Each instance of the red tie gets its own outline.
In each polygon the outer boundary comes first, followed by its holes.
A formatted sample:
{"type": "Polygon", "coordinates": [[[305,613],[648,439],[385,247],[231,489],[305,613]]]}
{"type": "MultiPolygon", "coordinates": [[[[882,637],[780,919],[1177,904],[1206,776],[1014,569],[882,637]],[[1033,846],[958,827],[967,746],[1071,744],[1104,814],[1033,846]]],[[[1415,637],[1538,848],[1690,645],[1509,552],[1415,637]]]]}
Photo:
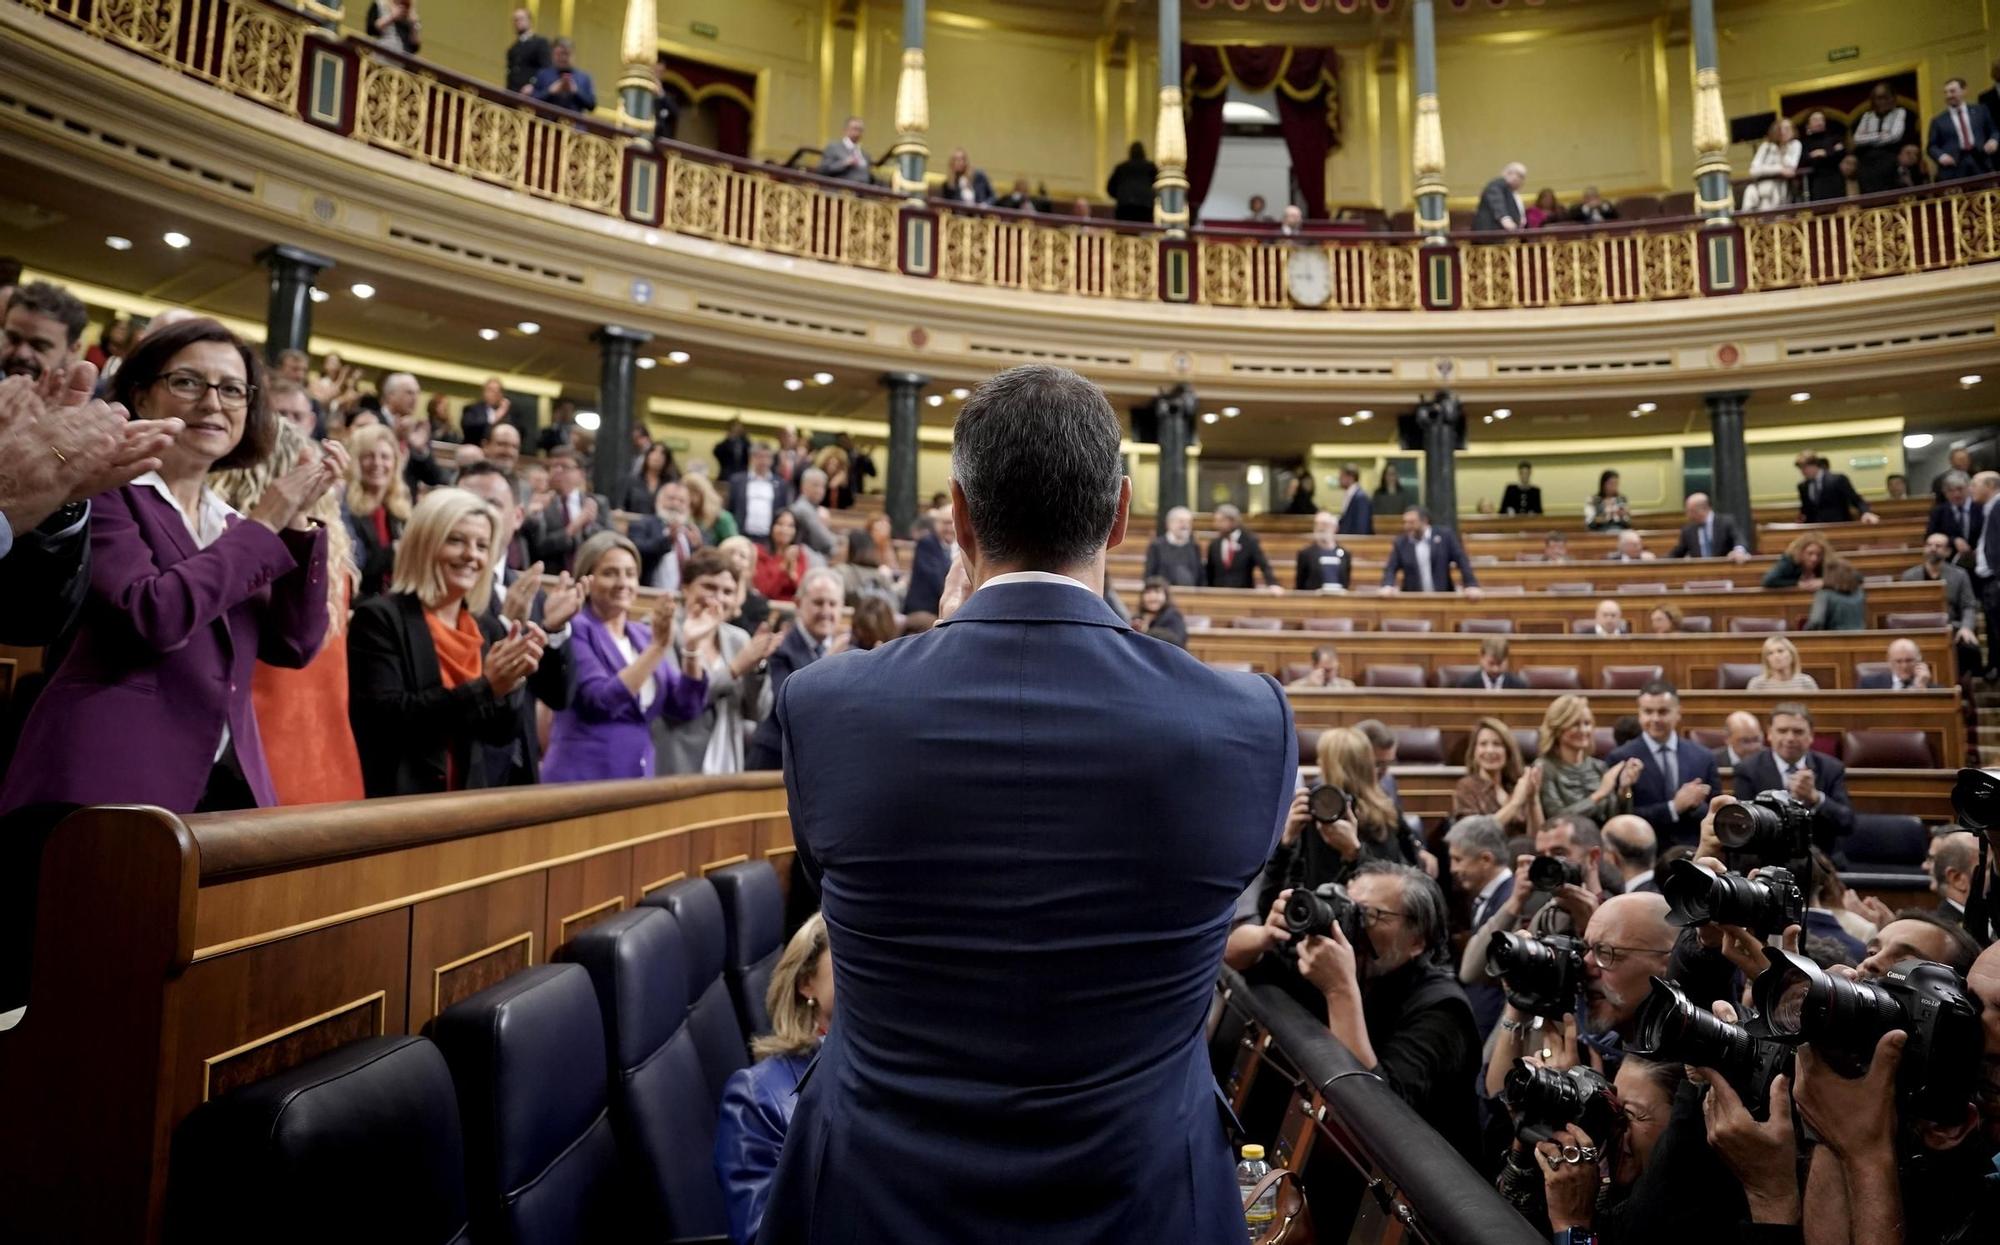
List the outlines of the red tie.
{"type": "Polygon", "coordinates": [[[1959,135],[1962,150],[1969,153],[1974,145],[1968,122],[1965,108],[1961,106],[1953,110],[1954,121],[1959,135]]]}
{"type": "Polygon", "coordinates": [[[1229,568],[1233,562],[1233,556],[1235,547],[1232,540],[1225,540],[1223,551],[1223,565],[1225,569],[1229,568]]]}

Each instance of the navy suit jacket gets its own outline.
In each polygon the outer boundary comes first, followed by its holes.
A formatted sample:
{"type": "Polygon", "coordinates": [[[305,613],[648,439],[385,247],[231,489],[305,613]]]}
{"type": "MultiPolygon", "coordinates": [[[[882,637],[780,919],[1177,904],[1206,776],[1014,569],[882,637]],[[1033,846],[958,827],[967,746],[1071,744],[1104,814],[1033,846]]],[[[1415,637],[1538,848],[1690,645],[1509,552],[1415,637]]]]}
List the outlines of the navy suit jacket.
{"type": "MultiPolygon", "coordinates": [[[[1844,780],[1845,765],[1837,759],[1815,750],[1808,750],[1805,763],[1814,772],[1816,789],[1826,797],[1815,811],[1814,842],[1831,854],[1840,839],[1853,830],[1854,814],[1844,780]]],[[[1736,795],[1739,800],[1748,801],[1761,791],[1781,789],[1775,754],[1768,748],[1745,759],[1735,770],[1736,795]]]]}
{"type": "MultiPolygon", "coordinates": [[[[1708,808],[1705,800],[1677,816],[1670,804],[1677,788],[1669,788],[1650,741],[1644,734],[1611,752],[1606,761],[1611,766],[1637,755],[1644,765],[1632,793],[1633,813],[1645,819],[1654,829],[1660,850],[1679,843],[1693,845],[1699,841],[1700,825],[1708,808]]],[[[1718,767],[1712,749],[1699,745],[1683,734],[1677,737],[1676,758],[1680,785],[1699,778],[1708,784],[1712,795],[1722,793],[1718,767]]]]}
{"type": "Polygon", "coordinates": [[[1845,475],[1827,470],[1820,477],[1820,495],[1816,505],[1811,499],[1811,482],[1801,479],[1797,486],[1802,521],[1810,523],[1848,522],[1869,511],[1869,506],[1859,495],[1845,475]]]}
{"type": "Polygon", "coordinates": [[[1373,507],[1368,494],[1363,490],[1357,488],[1352,494],[1338,519],[1337,534],[1373,534],[1373,507]]]}
{"type": "MultiPolygon", "coordinates": [[[[792,674],[816,661],[814,643],[801,626],[794,625],[786,633],[783,639],[771,653],[765,677],[775,697],[792,674]]],[[[782,745],[779,728],[775,715],[770,715],[756,725],[746,755],[746,769],[765,770],[778,768],[782,756],[782,745]]]]}
{"type": "MultiPolygon", "coordinates": [[[[1434,590],[1451,592],[1450,566],[1458,567],[1461,587],[1477,586],[1478,580],[1462,545],[1454,532],[1433,527],[1430,551],[1434,590]]],[[[1400,586],[1403,591],[1422,591],[1422,584],[1416,542],[1408,535],[1398,535],[1394,541],[1391,554],[1384,568],[1382,583],[1386,586],[1396,583],[1398,574],[1402,577],[1400,586]]]]}
{"type": "Polygon", "coordinates": [[[1968,151],[1962,148],[1957,129],[1948,111],[1941,111],[1930,121],[1927,151],[1933,163],[1937,165],[1937,181],[1943,181],[1974,176],[1993,171],[1995,158],[1983,150],[1984,143],[1996,137],[1996,121],[1981,103],[1966,101],[1967,122],[1973,138],[1973,148],[1968,151]],[[1953,156],[1955,164],[1947,167],[1939,163],[1939,156],[1953,156]]]}
{"type": "Polygon", "coordinates": [[[915,542],[908,581],[905,590],[903,607],[906,614],[919,612],[934,613],[938,610],[944,585],[950,571],[951,553],[935,533],[927,533],[915,542]]]}
{"type": "MultiPolygon", "coordinates": [[[[1480,981],[1463,987],[1465,994],[1473,1009],[1475,1020],[1482,1039],[1492,1031],[1503,1012],[1505,1004],[1504,991],[1501,986],[1489,981],[1480,981]]],[[[1515,881],[1510,871],[1487,902],[1482,904],[1475,899],[1472,907],[1470,929],[1475,935],[1511,896],[1515,881]]]]}
{"type": "Polygon", "coordinates": [[[1244,1226],[1203,1031],[1232,911],[1272,850],[1294,790],[1296,747],[1288,704],[1271,678],[1214,671],[1175,646],[1133,632],[1090,590],[1044,582],[986,586],[931,632],[821,661],[794,674],[776,696],[793,830],[802,867],[820,888],[840,998],[830,1032],[801,1092],[758,1241],[936,1243],[1237,1242],[1244,1226]],[[1148,747],[1130,747],[1130,723],[1148,722],[1148,747]]]}

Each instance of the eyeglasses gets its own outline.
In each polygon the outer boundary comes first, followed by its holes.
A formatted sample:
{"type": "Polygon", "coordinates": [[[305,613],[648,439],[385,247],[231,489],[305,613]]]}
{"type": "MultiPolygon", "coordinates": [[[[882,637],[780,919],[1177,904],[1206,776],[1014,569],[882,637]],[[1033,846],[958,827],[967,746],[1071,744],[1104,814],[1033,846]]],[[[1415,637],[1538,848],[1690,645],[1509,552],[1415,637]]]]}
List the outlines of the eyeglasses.
{"type": "Polygon", "coordinates": [[[1409,914],[1401,911],[1377,907],[1372,905],[1357,903],[1356,909],[1365,928],[1375,928],[1388,918],[1409,919],[1409,914]]]}
{"type": "Polygon", "coordinates": [[[200,402],[210,388],[215,390],[222,406],[227,409],[242,409],[247,405],[256,388],[241,381],[229,379],[213,383],[197,373],[176,370],[160,378],[160,382],[177,398],[189,402],[200,402]]]}
{"type": "Polygon", "coordinates": [[[1595,957],[1603,969],[1614,969],[1627,955],[1647,955],[1668,956],[1672,949],[1660,949],[1641,947],[1621,946],[1605,943],[1585,943],[1586,954],[1595,957]]]}

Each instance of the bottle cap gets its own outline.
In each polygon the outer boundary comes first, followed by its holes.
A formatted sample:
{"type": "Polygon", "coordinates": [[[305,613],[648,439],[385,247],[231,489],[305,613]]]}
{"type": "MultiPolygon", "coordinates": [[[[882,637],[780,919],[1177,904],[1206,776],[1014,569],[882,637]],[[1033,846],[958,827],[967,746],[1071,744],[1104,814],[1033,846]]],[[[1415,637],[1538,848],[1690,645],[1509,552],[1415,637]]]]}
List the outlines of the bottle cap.
{"type": "Polygon", "coordinates": [[[1242,1158],[1246,1160],[1259,1160],[1264,1158],[1265,1152],[1263,1145],[1249,1144],[1242,1148],[1242,1158]]]}

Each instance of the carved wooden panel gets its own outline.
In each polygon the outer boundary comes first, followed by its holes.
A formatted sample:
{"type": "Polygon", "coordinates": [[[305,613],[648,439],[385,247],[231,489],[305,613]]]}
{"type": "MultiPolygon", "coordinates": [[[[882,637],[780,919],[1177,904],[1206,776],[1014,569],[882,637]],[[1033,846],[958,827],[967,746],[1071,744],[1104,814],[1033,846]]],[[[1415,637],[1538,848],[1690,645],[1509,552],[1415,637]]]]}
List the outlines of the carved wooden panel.
{"type": "Polygon", "coordinates": [[[577,931],[629,907],[632,890],[632,852],[630,848],[595,855],[552,867],[547,872],[546,960],[577,931]]]}
{"type": "Polygon", "coordinates": [[[632,849],[632,874],[634,881],[634,902],[641,901],[652,892],[690,875],[692,844],[689,834],[678,834],[655,839],[635,845],[632,849]]]}
{"type": "Polygon", "coordinates": [[[439,1011],[545,958],[546,873],[538,871],[419,903],[412,908],[409,1029],[420,1032],[439,1011]]]}

